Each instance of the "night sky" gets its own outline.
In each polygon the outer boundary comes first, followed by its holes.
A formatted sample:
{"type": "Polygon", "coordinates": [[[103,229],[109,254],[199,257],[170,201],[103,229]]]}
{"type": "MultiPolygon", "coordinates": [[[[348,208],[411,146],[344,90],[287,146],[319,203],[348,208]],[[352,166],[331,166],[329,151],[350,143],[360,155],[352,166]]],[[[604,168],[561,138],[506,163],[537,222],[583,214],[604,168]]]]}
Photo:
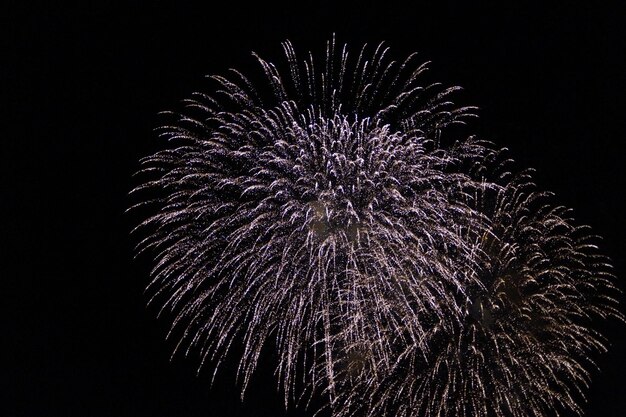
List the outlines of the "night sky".
{"type": "MultiPolygon", "coordinates": [[[[1,357],[0,416],[205,416],[228,417],[311,416],[311,412],[298,407],[285,414],[275,382],[273,357],[266,355],[243,404],[234,383],[234,369],[224,368],[210,389],[211,368],[196,374],[197,358],[179,355],[169,360],[176,340],[165,341],[168,320],[156,320],[156,307],[147,307],[148,259],[133,260],[133,241],[128,234],[136,219],[125,213],[139,159],[162,147],[152,130],[162,121],[157,112],[180,108],[180,100],[210,87],[204,75],[225,73],[231,67],[246,71],[257,69],[251,50],[272,62],[282,59],[281,41],[290,39],[298,51],[321,52],[334,31],[339,42],[357,46],[385,41],[398,60],[416,50],[423,61],[432,61],[429,78],[465,88],[454,100],[459,104],[480,106],[480,117],[465,130],[509,148],[521,166],[537,168],[536,179],[541,188],[556,192],[560,202],[575,209],[575,218],[602,236],[601,250],[612,258],[621,289],[626,288],[625,158],[622,150],[626,135],[626,26],[617,1],[556,8],[511,6],[514,2],[488,2],[481,6],[412,1],[396,6],[387,1],[363,1],[351,6],[325,2],[294,1],[287,5],[225,3],[215,7],[209,0],[200,3],[158,2],[51,2],[39,5],[11,1],[4,8],[0,54],[0,173],[0,233],[1,357]]],[[[611,323],[601,326],[611,343],[609,354],[597,357],[601,372],[594,373],[585,410],[587,416],[621,417],[626,409],[626,327],[611,323]]]]}

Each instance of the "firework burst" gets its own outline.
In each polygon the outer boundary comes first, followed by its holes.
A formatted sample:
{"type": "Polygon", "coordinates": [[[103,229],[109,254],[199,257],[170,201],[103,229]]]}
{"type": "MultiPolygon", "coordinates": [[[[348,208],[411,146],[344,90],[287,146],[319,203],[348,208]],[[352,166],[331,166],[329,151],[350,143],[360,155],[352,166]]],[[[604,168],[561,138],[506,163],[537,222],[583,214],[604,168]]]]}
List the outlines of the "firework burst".
{"type": "Polygon", "coordinates": [[[144,237],[138,248],[154,255],[151,289],[154,301],[174,312],[173,329],[179,328],[181,348],[198,350],[217,369],[235,344],[242,345],[239,372],[243,394],[264,347],[271,340],[278,356],[277,373],[287,402],[298,395],[296,381],[303,376],[310,394],[323,392],[334,415],[382,415],[394,410],[398,416],[447,415],[539,415],[557,403],[579,412],[574,396],[587,383],[588,352],[603,349],[602,339],[589,327],[590,316],[620,316],[610,295],[613,288],[605,260],[594,253],[585,233],[574,227],[563,209],[539,204],[545,195],[529,190],[527,175],[497,176],[489,168],[500,155],[488,144],[470,137],[444,138],[445,128],[472,116],[473,107],[456,107],[447,97],[457,89],[422,83],[425,65],[416,65],[414,54],[401,63],[387,59],[388,49],[381,44],[369,54],[365,46],[354,58],[332,41],[328,43],[325,58],[319,66],[310,58],[300,61],[290,43],[283,44],[287,62],[283,71],[257,56],[263,80],[255,83],[236,70],[229,77],[213,76],[216,87],[211,95],[196,93],[181,113],[171,113],[173,122],[160,129],[169,146],[142,161],[143,184],[133,190],[152,214],[136,228],[144,237]]]}
{"type": "MultiPolygon", "coordinates": [[[[337,415],[452,416],[544,416],[560,409],[582,414],[580,405],[590,378],[589,369],[596,367],[589,353],[605,351],[605,339],[592,328],[592,319],[612,317],[623,320],[614,298],[617,294],[608,260],[597,252],[596,237],[588,234],[588,228],[575,226],[569,209],[551,204],[552,196],[535,190],[527,171],[514,176],[500,189],[481,192],[473,201],[478,209],[490,219],[488,232],[466,233],[467,240],[473,242],[480,265],[470,273],[479,275],[478,285],[466,289],[464,319],[449,327],[435,319],[429,327],[428,352],[406,342],[387,347],[384,359],[375,348],[368,350],[369,368],[363,368],[357,382],[346,385],[336,407],[337,415]],[[395,357],[395,362],[389,367],[387,357],[395,357]]],[[[360,341],[363,345],[376,346],[376,339],[369,328],[369,336],[360,341]]],[[[424,325],[407,317],[402,320],[407,327],[424,325]]]]}

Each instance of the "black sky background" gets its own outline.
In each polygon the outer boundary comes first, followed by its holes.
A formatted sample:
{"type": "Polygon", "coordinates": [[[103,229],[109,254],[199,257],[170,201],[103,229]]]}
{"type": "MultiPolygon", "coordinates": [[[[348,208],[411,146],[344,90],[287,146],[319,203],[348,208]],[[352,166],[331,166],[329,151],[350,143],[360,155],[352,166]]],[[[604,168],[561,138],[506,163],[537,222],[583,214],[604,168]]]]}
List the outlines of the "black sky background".
{"type": "MultiPolygon", "coordinates": [[[[562,204],[575,208],[575,217],[603,237],[602,250],[612,258],[623,290],[626,277],[625,249],[626,176],[623,147],[626,136],[626,35],[624,14],[613,1],[548,8],[540,2],[532,6],[513,6],[513,2],[490,2],[479,5],[426,2],[363,1],[356,5],[301,1],[279,6],[272,4],[153,2],[71,2],[38,4],[10,1],[4,6],[0,57],[0,174],[0,259],[0,347],[0,416],[311,416],[303,408],[283,412],[282,397],[276,393],[271,356],[262,364],[243,405],[228,369],[222,372],[215,386],[209,390],[210,369],[195,376],[195,361],[178,356],[169,361],[174,341],[165,342],[166,322],[155,319],[156,309],[147,306],[143,289],[148,281],[149,264],[145,259],[133,260],[132,240],[127,236],[134,218],[124,214],[138,159],[161,147],[152,131],[160,122],[158,111],[180,108],[179,101],[210,86],[203,75],[225,73],[227,69],[256,70],[250,50],[274,62],[282,58],[280,42],[289,38],[299,51],[322,51],[324,42],[336,31],[338,41],[355,46],[386,41],[395,59],[417,50],[423,60],[433,61],[429,76],[448,85],[461,85],[466,89],[456,97],[456,103],[479,105],[481,117],[466,129],[507,148],[521,165],[536,168],[540,187],[556,192],[562,204]]],[[[612,323],[603,326],[612,344],[610,352],[600,357],[585,407],[586,416],[622,416],[626,407],[626,340],[624,328],[612,323]]]]}

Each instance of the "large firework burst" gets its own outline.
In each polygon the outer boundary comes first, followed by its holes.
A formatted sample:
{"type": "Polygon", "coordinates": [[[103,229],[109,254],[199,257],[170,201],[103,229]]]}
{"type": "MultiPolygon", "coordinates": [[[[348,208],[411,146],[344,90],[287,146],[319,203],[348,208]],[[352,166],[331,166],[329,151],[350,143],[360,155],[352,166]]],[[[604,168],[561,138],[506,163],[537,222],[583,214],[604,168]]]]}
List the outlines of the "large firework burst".
{"type": "Polygon", "coordinates": [[[602,340],[589,326],[591,316],[620,316],[610,295],[614,288],[604,260],[591,251],[587,235],[574,226],[564,210],[536,203],[544,194],[529,190],[527,175],[497,175],[499,152],[472,137],[447,138],[445,128],[472,116],[473,107],[456,107],[447,99],[455,89],[422,82],[425,65],[416,65],[414,54],[401,63],[387,59],[388,49],[381,44],[370,55],[365,47],[354,58],[330,41],[320,67],[311,57],[300,62],[289,42],[283,45],[287,60],[284,71],[257,56],[264,78],[256,83],[234,69],[230,77],[212,76],[217,88],[210,95],[196,93],[181,113],[172,113],[172,122],[160,130],[169,146],[142,161],[144,183],[134,190],[153,214],[137,228],[145,234],[138,247],[153,254],[156,263],[151,288],[155,301],[174,312],[173,328],[180,328],[180,346],[196,349],[217,368],[235,344],[242,345],[239,371],[243,394],[263,348],[273,340],[278,359],[277,372],[287,403],[296,393],[296,378],[301,374],[311,391],[326,394],[333,414],[383,415],[392,410],[399,416],[434,415],[539,415],[557,403],[578,412],[575,395],[587,381],[588,353],[603,349],[602,340]]]}

